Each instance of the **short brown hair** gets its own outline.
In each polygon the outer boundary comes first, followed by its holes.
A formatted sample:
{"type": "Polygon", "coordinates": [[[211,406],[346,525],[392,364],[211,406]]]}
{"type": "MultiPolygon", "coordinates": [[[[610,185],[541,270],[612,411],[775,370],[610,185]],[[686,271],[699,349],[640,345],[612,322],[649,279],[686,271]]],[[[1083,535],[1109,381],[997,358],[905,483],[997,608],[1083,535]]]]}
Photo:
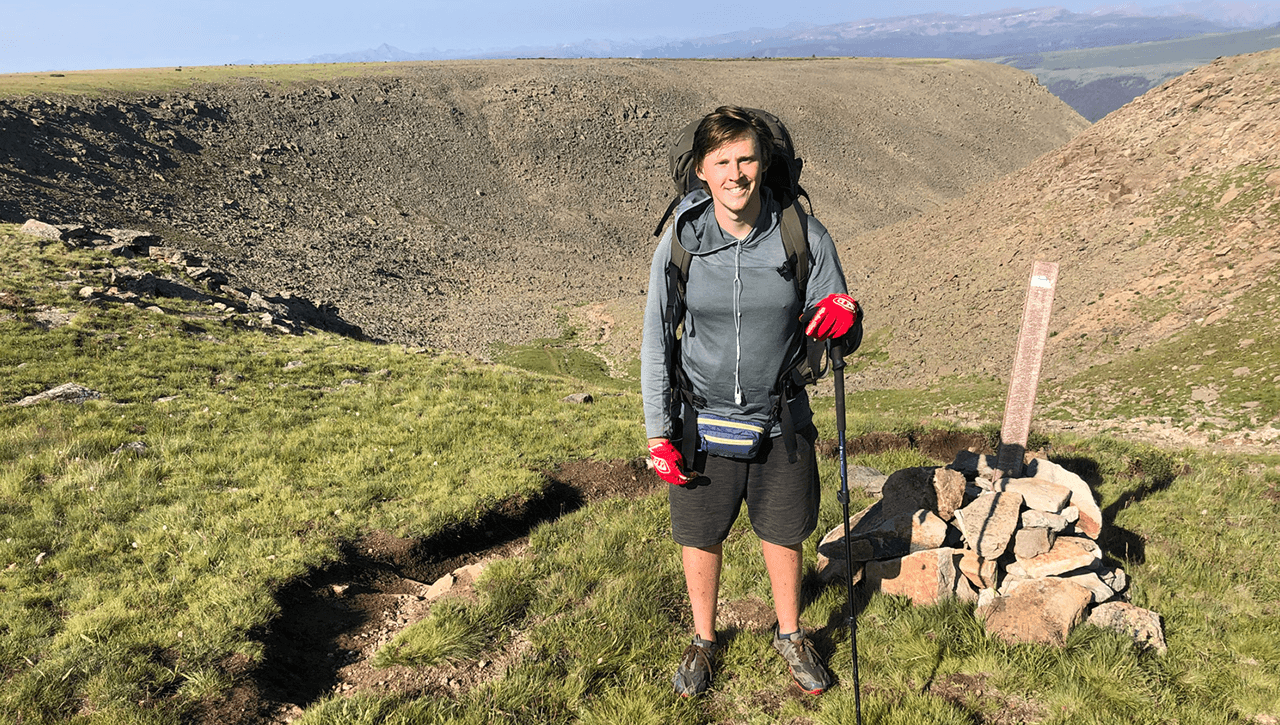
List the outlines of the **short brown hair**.
{"type": "Polygon", "coordinates": [[[772,135],[765,123],[741,107],[726,105],[718,108],[703,118],[695,133],[692,148],[695,164],[694,168],[700,168],[706,156],[722,146],[748,136],[754,137],[762,170],[770,166],[772,151],[772,135]]]}

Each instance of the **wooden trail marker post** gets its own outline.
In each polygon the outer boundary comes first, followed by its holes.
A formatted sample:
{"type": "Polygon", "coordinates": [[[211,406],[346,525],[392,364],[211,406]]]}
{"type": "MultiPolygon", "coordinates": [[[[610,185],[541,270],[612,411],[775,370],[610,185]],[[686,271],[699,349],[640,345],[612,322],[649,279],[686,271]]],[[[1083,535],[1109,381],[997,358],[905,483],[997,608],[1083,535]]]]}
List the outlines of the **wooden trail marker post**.
{"type": "Polygon", "coordinates": [[[1038,261],[1033,263],[1006,403],[996,467],[1007,476],[1016,477],[1022,473],[1031,420],[1058,274],[1059,264],[1038,261]]]}

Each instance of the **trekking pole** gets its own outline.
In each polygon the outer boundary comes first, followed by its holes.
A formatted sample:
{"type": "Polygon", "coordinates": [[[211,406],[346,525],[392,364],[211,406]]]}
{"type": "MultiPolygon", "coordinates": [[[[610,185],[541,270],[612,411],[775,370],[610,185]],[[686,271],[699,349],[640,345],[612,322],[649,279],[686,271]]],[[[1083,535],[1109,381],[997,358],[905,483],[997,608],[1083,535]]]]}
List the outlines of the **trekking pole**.
{"type": "Polygon", "coordinates": [[[842,344],[828,342],[828,354],[834,375],[836,416],[841,485],[838,497],[843,507],[847,595],[848,611],[847,622],[849,628],[852,657],[852,673],[855,692],[855,712],[857,725],[862,723],[861,712],[858,649],[857,644],[857,626],[854,597],[852,547],[850,538],[849,507],[850,501],[848,483],[844,377],[844,349],[842,344]]]}

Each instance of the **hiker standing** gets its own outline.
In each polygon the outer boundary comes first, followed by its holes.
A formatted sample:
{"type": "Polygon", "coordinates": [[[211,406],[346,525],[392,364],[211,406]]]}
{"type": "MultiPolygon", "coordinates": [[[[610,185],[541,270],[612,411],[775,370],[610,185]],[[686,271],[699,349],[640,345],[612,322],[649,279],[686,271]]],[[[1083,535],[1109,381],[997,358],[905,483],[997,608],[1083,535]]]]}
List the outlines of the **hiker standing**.
{"type": "Polygon", "coordinates": [[[744,500],[752,527],[761,542],[777,617],[773,642],[801,689],[816,695],[831,686],[832,677],[800,625],[802,544],[816,529],[820,494],[814,444],[817,434],[803,384],[795,385],[788,374],[805,355],[805,334],[820,340],[851,335],[860,311],[849,295],[833,241],[821,223],[801,211],[796,200],[798,170],[786,131],[770,116],[786,139],[780,146],[763,113],[726,105],[703,118],[692,135],[692,165],[697,185],[682,198],[653,258],[645,316],[641,362],[645,420],[651,458],[657,473],[668,483],[673,539],[680,545],[695,631],[672,680],[677,693],[688,697],[708,688],[718,648],[715,626],[723,544],[744,500]],[[673,262],[673,244],[687,253],[679,264],[673,262]],[[797,232],[804,239],[798,255],[791,252],[797,232]]]}

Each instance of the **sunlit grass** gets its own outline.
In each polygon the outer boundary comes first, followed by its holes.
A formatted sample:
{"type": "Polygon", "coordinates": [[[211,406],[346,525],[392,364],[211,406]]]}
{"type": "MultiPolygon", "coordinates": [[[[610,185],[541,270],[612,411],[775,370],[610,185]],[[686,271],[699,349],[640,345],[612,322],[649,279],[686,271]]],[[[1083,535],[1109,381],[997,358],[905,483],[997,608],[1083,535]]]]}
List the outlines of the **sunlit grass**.
{"type": "MultiPolygon", "coordinates": [[[[541,471],[568,459],[636,457],[643,449],[640,400],[633,392],[326,335],[275,336],[199,318],[175,301],[173,315],[81,304],[66,269],[92,275],[110,260],[13,235],[4,235],[0,333],[0,665],[0,720],[18,722],[182,722],[235,684],[222,665],[230,656],[262,661],[261,629],[281,613],[274,595],[303,575],[339,558],[341,546],[377,529],[417,538],[481,516],[507,499],[538,495],[547,484],[541,471]],[[96,401],[17,408],[7,404],[71,379],[102,393],[96,401]],[[41,304],[73,312],[69,325],[47,331],[33,322],[31,310],[41,304]],[[565,394],[597,392],[591,406],[563,404],[565,394]]],[[[899,598],[872,595],[859,612],[858,636],[865,723],[971,723],[997,720],[1012,711],[1029,723],[1228,722],[1275,716],[1280,694],[1280,502],[1280,477],[1274,462],[1151,448],[1111,439],[1054,436],[1050,455],[1091,481],[1108,516],[1106,555],[1129,572],[1133,602],[1163,614],[1169,652],[1143,652],[1118,634],[1081,626],[1063,648],[1007,644],[987,634],[963,602],[916,608],[899,598]]],[[[693,701],[671,697],[668,681],[691,628],[677,548],[670,540],[665,495],[596,502],[533,530],[526,555],[489,565],[472,599],[445,599],[376,654],[375,665],[443,668],[511,650],[504,673],[456,695],[332,695],[307,706],[302,723],[849,722],[854,715],[844,586],[808,583],[804,623],[814,630],[840,684],[821,698],[798,697],[764,630],[732,632],[712,692],[693,701]]],[[[926,391],[851,395],[850,433],[924,431],[930,406],[1000,397],[989,382],[957,380],[926,391]]],[[[722,596],[726,602],[771,600],[760,549],[744,515],[727,540],[722,596]]],[[[837,463],[822,459],[823,500],[817,534],[805,546],[810,563],[816,538],[841,520],[837,463]]],[[[941,463],[907,447],[850,459],[883,471],[941,463]]],[[[831,399],[815,402],[821,436],[835,436],[831,399]]],[[[871,501],[855,490],[855,509],[871,501]]]]}
{"type": "Polygon", "coordinates": [[[414,62],[400,63],[350,63],[261,65],[235,64],[216,66],[173,66],[158,68],[91,70],[72,69],[52,72],[0,74],[0,97],[61,94],[96,97],[114,92],[131,93],[162,93],[205,83],[222,83],[244,79],[257,79],[269,82],[288,83],[307,81],[329,81],[346,76],[369,75],[387,75],[402,72],[414,62]]]}

